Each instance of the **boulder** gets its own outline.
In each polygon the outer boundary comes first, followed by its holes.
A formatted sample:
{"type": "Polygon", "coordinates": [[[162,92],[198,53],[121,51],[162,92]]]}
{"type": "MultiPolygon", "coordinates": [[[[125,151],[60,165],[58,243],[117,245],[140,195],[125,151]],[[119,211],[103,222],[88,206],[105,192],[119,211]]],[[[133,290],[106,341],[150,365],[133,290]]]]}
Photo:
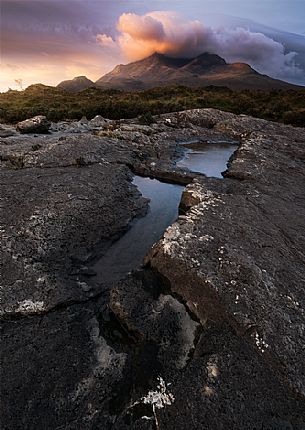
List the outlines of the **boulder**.
{"type": "Polygon", "coordinates": [[[88,125],[89,122],[87,118],[85,117],[87,116],[83,116],[79,121],[78,123],[82,125],[88,125]]]}
{"type": "Polygon", "coordinates": [[[51,125],[50,121],[48,121],[46,117],[39,115],[41,116],[36,116],[18,123],[17,125],[17,129],[20,133],[24,134],[31,133],[46,133],[48,132],[51,125]]]}
{"type": "Polygon", "coordinates": [[[92,119],[90,121],[90,125],[96,127],[103,127],[107,122],[106,118],[105,120],[101,115],[97,115],[92,119]]]}

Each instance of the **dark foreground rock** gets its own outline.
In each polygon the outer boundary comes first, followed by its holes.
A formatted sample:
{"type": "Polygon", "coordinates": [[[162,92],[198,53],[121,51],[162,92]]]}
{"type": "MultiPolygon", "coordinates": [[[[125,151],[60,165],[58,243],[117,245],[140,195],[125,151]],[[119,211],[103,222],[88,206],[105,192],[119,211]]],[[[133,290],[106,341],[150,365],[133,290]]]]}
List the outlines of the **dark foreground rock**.
{"type": "Polygon", "coordinates": [[[233,117],[224,122],[216,123],[215,127],[232,135],[247,135],[233,159],[224,181],[202,178],[187,187],[180,204],[188,214],[168,229],[163,240],[151,251],[149,263],[170,282],[172,291],[182,297],[202,323],[210,320],[229,323],[257,352],[270,368],[276,371],[279,377],[295,395],[305,398],[305,353],[304,349],[305,339],[304,311],[305,223],[304,184],[305,137],[303,129],[294,129],[267,123],[263,121],[252,121],[245,117],[233,117]]]}
{"type": "Polygon", "coordinates": [[[20,133],[24,134],[31,133],[47,133],[51,125],[51,124],[47,119],[45,116],[35,116],[35,117],[23,121],[18,123],[17,125],[17,129],[20,133]]]}
{"type": "Polygon", "coordinates": [[[7,136],[0,139],[1,229],[1,382],[0,421],[2,430],[182,429],[305,429],[305,316],[304,312],[305,246],[305,209],[304,194],[305,130],[208,109],[189,111],[161,116],[149,127],[134,121],[111,122],[97,117],[95,121],[52,125],[50,136],[7,136]],[[128,227],[131,220],[146,213],[147,203],[132,183],[132,172],[188,185],[183,195],[181,207],[183,213],[148,254],[145,266],[119,281],[97,283],[91,266],[128,227]],[[209,178],[174,168],[174,162],[182,155],[176,141],[215,140],[237,139],[241,142],[224,180],[209,178]]]}
{"type": "Polygon", "coordinates": [[[5,138],[13,136],[17,134],[17,133],[14,127],[12,126],[6,126],[0,125],[0,138],[5,138]]]}

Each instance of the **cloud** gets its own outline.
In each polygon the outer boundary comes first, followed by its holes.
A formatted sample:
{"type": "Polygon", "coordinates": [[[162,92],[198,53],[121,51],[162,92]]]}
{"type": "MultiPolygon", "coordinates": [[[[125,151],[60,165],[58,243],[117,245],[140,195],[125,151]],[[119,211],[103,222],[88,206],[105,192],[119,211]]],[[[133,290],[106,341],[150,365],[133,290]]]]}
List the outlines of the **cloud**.
{"type": "Polygon", "coordinates": [[[139,16],[133,13],[125,13],[120,16],[118,23],[117,28],[121,33],[118,40],[123,52],[131,59],[139,59],[144,54],[148,55],[157,52],[175,56],[187,56],[191,57],[202,53],[203,46],[208,36],[208,32],[202,24],[198,21],[185,21],[178,13],[166,11],[164,12],[152,12],[143,16],[139,16]]]}
{"type": "Polygon", "coordinates": [[[164,23],[152,14],[150,16],[149,14],[142,16],[137,15],[133,13],[123,13],[120,18],[117,26],[118,30],[122,33],[126,33],[134,39],[136,39],[149,42],[154,41],[158,42],[163,40],[166,36],[164,25],[164,23]]]}
{"type": "Polygon", "coordinates": [[[249,64],[261,73],[265,73],[277,77],[290,78],[305,72],[295,66],[295,62],[296,52],[292,52],[286,53],[283,45],[261,33],[251,32],[244,28],[238,28],[236,29],[213,29],[213,35],[210,46],[214,52],[222,56],[231,62],[244,62],[249,64]]]}
{"type": "MultiPolygon", "coordinates": [[[[259,33],[250,33],[249,38],[246,29],[231,30],[211,28],[196,20],[188,21],[175,12],[153,12],[142,15],[149,6],[156,3],[122,0],[102,2],[103,8],[100,1],[76,0],[61,1],[49,0],[1,0],[0,70],[0,90],[7,90],[8,86],[15,88],[15,79],[23,78],[24,86],[37,82],[54,85],[64,79],[69,79],[77,75],[86,75],[94,81],[111,70],[116,64],[145,57],[156,51],[173,56],[194,56],[205,51],[216,52],[230,62],[245,61],[261,72],[285,79],[291,77],[296,78],[296,74],[300,72],[298,68],[294,69],[295,54],[285,52],[283,45],[279,44],[259,33]],[[130,5],[137,14],[123,13],[130,5]]],[[[182,6],[182,2],[177,2],[177,9],[190,11],[190,4],[182,6]]],[[[299,79],[289,79],[304,83],[304,70],[299,79]]],[[[202,16],[204,9],[198,5],[198,16],[202,16]]],[[[213,10],[212,0],[207,1],[210,5],[209,10],[213,10]]],[[[300,47],[299,61],[303,54],[300,47]]],[[[244,27],[243,21],[238,21],[244,27]]]]}
{"type": "Polygon", "coordinates": [[[55,85],[65,79],[70,79],[78,75],[86,75],[94,81],[113,68],[121,59],[113,55],[113,49],[109,48],[104,54],[96,40],[96,34],[111,32],[119,12],[109,19],[110,7],[101,12],[100,2],[90,2],[83,0],[70,0],[66,1],[48,0],[0,0],[1,4],[0,59],[0,91],[6,91],[8,87],[16,88],[16,79],[23,79],[24,86],[39,82],[51,85],[55,85]]]}
{"type": "Polygon", "coordinates": [[[117,44],[116,43],[111,36],[109,36],[105,34],[99,34],[96,36],[96,40],[101,47],[103,48],[110,49],[117,48],[117,44]]]}
{"type": "Polygon", "coordinates": [[[252,32],[244,28],[229,29],[223,28],[214,28],[206,26],[198,20],[186,20],[180,15],[171,11],[149,12],[144,15],[138,15],[134,13],[125,13],[120,16],[117,26],[119,34],[115,40],[103,34],[97,38],[102,46],[106,47],[110,45],[117,48],[128,60],[138,60],[156,52],[175,57],[193,57],[205,52],[218,54],[229,62],[244,62],[249,64],[258,71],[275,77],[288,78],[295,77],[305,72],[295,66],[295,58],[297,54],[293,52],[286,53],[284,46],[263,34],[258,32],[252,32]]]}

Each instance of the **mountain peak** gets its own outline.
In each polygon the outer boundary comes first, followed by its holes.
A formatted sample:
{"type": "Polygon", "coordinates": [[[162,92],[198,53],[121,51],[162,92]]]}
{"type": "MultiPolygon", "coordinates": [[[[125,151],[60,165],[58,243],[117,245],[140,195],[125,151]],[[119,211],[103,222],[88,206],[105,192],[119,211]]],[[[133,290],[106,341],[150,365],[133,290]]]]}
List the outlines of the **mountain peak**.
{"type": "Polygon", "coordinates": [[[162,59],[164,56],[165,58],[165,54],[157,53],[159,52],[155,52],[148,57],[146,58],[151,58],[162,59]]]}
{"type": "Polygon", "coordinates": [[[57,88],[63,89],[70,92],[76,92],[87,89],[93,87],[95,87],[95,83],[89,79],[85,76],[79,76],[69,80],[67,80],[63,81],[57,85],[57,88]]]}
{"type": "Polygon", "coordinates": [[[226,86],[232,89],[281,89],[296,88],[292,85],[260,74],[254,70],[247,64],[239,63],[227,64],[225,60],[218,55],[209,52],[205,52],[193,58],[178,58],[156,52],[148,57],[125,65],[121,64],[116,66],[113,70],[102,77],[94,83],[84,76],[79,76],[69,81],[64,81],[57,86],[68,91],[80,91],[95,86],[108,89],[113,88],[123,90],[141,90],[149,88],[171,85],[181,85],[193,87],[212,86],[226,86]]]}
{"type": "Polygon", "coordinates": [[[185,70],[189,72],[197,75],[201,75],[207,72],[207,71],[216,67],[226,66],[226,61],[218,55],[206,52],[202,54],[201,54],[193,59],[192,58],[184,68],[185,70]]]}
{"type": "Polygon", "coordinates": [[[212,65],[224,65],[227,63],[226,62],[223,58],[216,54],[213,54],[208,52],[204,52],[193,59],[191,62],[195,62],[195,61],[202,64],[208,63],[212,65]]]}
{"type": "Polygon", "coordinates": [[[150,56],[142,60],[139,61],[142,62],[149,62],[155,64],[160,64],[167,67],[174,68],[179,68],[184,66],[190,62],[190,58],[184,58],[174,57],[167,55],[155,52],[150,56]]]}
{"type": "Polygon", "coordinates": [[[93,82],[89,80],[86,76],[82,75],[83,76],[78,76],[73,78],[73,81],[80,81],[93,82]]]}
{"type": "Polygon", "coordinates": [[[179,58],[156,52],[141,60],[136,61],[126,65],[118,65],[110,72],[97,81],[96,85],[102,87],[113,87],[123,89],[132,89],[137,90],[150,87],[171,84],[194,85],[201,85],[197,77],[202,76],[214,68],[220,68],[226,66],[226,61],[218,55],[205,52],[194,58],[179,58]]]}

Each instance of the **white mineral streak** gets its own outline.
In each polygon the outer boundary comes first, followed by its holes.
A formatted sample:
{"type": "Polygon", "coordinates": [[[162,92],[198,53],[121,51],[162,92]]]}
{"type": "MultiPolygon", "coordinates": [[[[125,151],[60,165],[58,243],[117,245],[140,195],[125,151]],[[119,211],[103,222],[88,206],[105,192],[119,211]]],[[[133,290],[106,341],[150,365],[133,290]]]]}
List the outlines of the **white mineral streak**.
{"type": "MultiPolygon", "coordinates": [[[[212,192],[208,190],[202,189],[202,186],[196,182],[187,187],[187,191],[198,203],[190,209],[188,213],[183,217],[179,217],[183,224],[176,223],[169,227],[165,232],[161,243],[165,254],[173,256],[176,255],[180,255],[180,251],[184,249],[187,241],[193,241],[195,238],[202,242],[208,242],[214,239],[211,235],[205,235],[198,237],[190,231],[186,233],[181,234],[180,228],[186,224],[187,224],[191,231],[195,220],[200,219],[208,208],[215,208],[221,203],[223,203],[221,199],[212,192]]],[[[192,261],[198,268],[200,265],[198,261],[192,261]]]]}
{"type": "Polygon", "coordinates": [[[149,391],[148,394],[141,399],[141,402],[145,404],[149,404],[153,406],[158,409],[161,409],[167,406],[172,404],[175,400],[174,395],[171,393],[167,391],[168,387],[172,384],[166,384],[162,377],[158,377],[158,382],[157,389],[154,391],[149,391]]]}
{"type": "Polygon", "coordinates": [[[269,349],[269,346],[267,342],[257,333],[259,332],[255,332],[253,335],[255,342],[256,345],[259,350],[260,350],[263,354],[268,347],[269,349]]]}
{"type": "Polygon", "coordinates": [[[31,300],[25,300],[21,302],[18,302],[18,307],[15,311],[15,313],[19,313],[27,315],[28,314],[33,314],[42,312],[45,310],[43,301],[38,301],[34,302],[31,300]]]}
{"type": "Polygon", "coordinates": [[[141,419],[150,420],[154,420],[156,429],[159,430],[160,428],[156,411],[158,409],[162,409],[173,404],[175,400],[174,395],[170,392],[169,392],[168,388],[171,384],[165,382],[163,378],[160,375],[157,379],[158,381],[157,390],[150,390],[147,395],[136,401],[126,409],[131,409],[137,405],[144,404],[151,405],[152,409],[152,416],[143,415],[141,419]]]}

